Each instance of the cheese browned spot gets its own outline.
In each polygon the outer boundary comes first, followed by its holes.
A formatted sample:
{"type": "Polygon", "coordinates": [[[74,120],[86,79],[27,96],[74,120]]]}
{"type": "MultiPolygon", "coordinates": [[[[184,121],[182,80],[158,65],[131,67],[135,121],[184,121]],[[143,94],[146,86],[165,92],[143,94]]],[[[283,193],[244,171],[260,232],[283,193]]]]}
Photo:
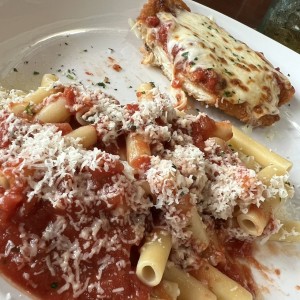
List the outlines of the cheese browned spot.
{"type": "Polygon", "coordinates": [[[243,43],[237,40],[208,17],[191,12],[182,1],[149,0],[142,10],[135,26],[139,34],[145,43],[144,63],[160,67],[164,73],[171,81],[173,87],[182,89],[197,100],[216,107],[246,123],[256,126],[267,126],[279,120],[279,106],[289,101],[293,96],[295,91],[289,80],[260,53],[253,50],[243,43]]]}

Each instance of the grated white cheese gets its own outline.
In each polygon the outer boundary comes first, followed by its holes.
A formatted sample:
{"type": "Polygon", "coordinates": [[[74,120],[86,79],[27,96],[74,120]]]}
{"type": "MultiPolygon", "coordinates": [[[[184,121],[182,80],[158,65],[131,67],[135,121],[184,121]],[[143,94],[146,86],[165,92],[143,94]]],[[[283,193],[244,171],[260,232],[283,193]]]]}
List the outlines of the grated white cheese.
{"type": "MultiPolygon", "coordinates": [[[[255,171],[246,168],[238,157],[238,153],[223,150],[211,139],[205,140],[205,149],[201,150],[193,144],[193,123],[200,121],[204,114],[192,115],[185,114],[177,115],[171,100],[156,89],[152,90],[153,101],[142,101],[138,104],[123,106],[115,99],[97,90],[91,91],[80,85],[67,86],[74,94],[74,105],[67,106],[71,113],[83,112],[82,118],[96,127],[99,141],[106,146],[115,145],[118,137],[123,137],[130,132],[137,132],[143,135],[151,148],[150,167],[144,172],[135,170],[117,156],[108,153],[96,147],[90,150],[83,149],[78,140],[63,135],[55,125],[34,123],[16,117],[6,109],[0,111],[1,138],[0,143],[0,168],[2,173],[12,179],[14,186],[21,189],[23,198],[18,214],[26,219],[31,207],[41,203],[47,206],[51,218],[38,234],[26,221],[17,223],[19,234],[15,241],[7,240],[4,253],[0,253],[0,257],[8,257],[21,268],[26,264],[33,270],[32,274],[23,273],[23,277],[34,287],[39,274],[47,272],[54,277],[60,276],[60,284],[56,290],[57,294],[71,293],[75,299],[86,293],[97,293],[97,299],[105,299],[106,295],[103,273],[110,272],[113,265],[115,273],[126,271],[129,276],[133,272],[130,268],[130,250],[133,245],[139,246],[150,228],[158,225],[172,234],[172,249],[170,260],[186,269],[197,266],[202,250],[194,243],[190,227],[191,209],[196,206],[204,222],[212,227],[216,219],[230,219],[238,206],[243,212],[252,204],[259,206],[264,199],[265,187],[256,177],[255,171]],[[143,186],[147,180],[152,196],[147,196],[143,186]],[[158,213],[158,221],[154,220],[152,209],[158,213]],[[89,272],[89,267],[97,272],[92,276],[89,272]],[[42,263],[37,259],[44,254],[42,263]],[[16,255],[14,248],[20,250],[16,255]]],[[[278,194],[283,198],[292,197],[292,189],[287,189],[287,176],[273,178],[267,196],[278,194]]],[[[226,234],[242,240],[250,238],[241,231],[223,227],[226,234]]],[[[16,92],[0,92],[0,97],[18,102],[24,96],[16,92]]],[[[10,187],[0,195],[0,206],[13,191],[10,187]]],[[[278,226],[275,220],[266,230],[265,234],[270,235],[278,226]]],[[[115,294],[122,294],[126,287],[116,285],[111,292],[115,294]]],[[[210,260],[217,261],[217,255],[210,260]]]]}

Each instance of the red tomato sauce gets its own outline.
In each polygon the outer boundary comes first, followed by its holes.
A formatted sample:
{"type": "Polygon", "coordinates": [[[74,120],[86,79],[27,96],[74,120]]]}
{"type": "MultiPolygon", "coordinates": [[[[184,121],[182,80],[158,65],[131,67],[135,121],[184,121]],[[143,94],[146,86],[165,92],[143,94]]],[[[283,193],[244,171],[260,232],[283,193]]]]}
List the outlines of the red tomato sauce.
{"type": "MultiPolygon", "coordinates": [[[[10,240],[15,246],[10,250],[10,254],[6,257],[0,257],[0,269],[3,274],[26,291],[42,299],[49,300],[73,299],[72,288],[60,294],[56,292],[64,283],[60,268],[55,269],[56,273],[53,277],[50,272],[45,261],[50,247],[43,249],[40,248],[38,254],[33,261],[23,266],[18,265],[14,262],[20,254],[20,250],[18,246],[22,244],[19,231],[18,224],[23,224],[23,228],[32,235],[40,236],[50,222],[55,220],[56,215],[65,215],[67,213],[56,209],[46,201],[38,201],[27,213],[25,216],[20,216],[18,209],[12,218],[6,219],[4,210],[0,212],[0,252],[5,253],[7,242],[10,240]]],[[[130,263],[130,245],[124,244],[120,250],[108,252],[100,251],[99,255],[94,255],[90,261],[80,266],[81,270],[80,275],[83,282],[89,277],[93,282],[98,273],[98,261],[108,254],[115,258],[115,261],[124,260],[126,264],[125,268],[120,268],[114,263],[109,264],[103,272],[100,282],[104,299],[112,299],[116,300],[127,299],[148,299],[149,292],[149,288],[139,281],[130,263]]],[[[80,295],[77,299],[81,300],[86,299],[97,299],[97,293],[95,289],[91,291],[86,291],[80,295]]],[[[80,232],[75,230],[71,225],[63,232],[72,240],[77,239],[80,232]]],[[[118,228],[123,232],[124,237],[130,239],[132,234],[130,227],[122,227],[118,228]]],[[[101,231],[97,237],[100,239],[102,235],[113,233],[101,231]]],[[[81,248],[84,246],[80,244],[81,248]]]]}

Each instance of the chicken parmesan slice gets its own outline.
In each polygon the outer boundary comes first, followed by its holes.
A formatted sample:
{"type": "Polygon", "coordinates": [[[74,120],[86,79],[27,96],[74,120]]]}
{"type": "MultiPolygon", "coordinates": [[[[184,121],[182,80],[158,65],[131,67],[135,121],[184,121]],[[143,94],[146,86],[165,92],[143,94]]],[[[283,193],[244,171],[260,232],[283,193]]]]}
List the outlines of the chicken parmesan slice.
{"type": "Polygon", "coordinates": [[[295,92],[294,88],[286,77],[266,59],[262,53],[254,51],[244,43],[236,39],[206,16],[191,12],[187,5],[180,0],[149,0],[142,9],[134,27],[145,44],[143,63],[160,67],[165,75],[170,79],[172,87],[184,91],[198,100],[210,106],[214,106],[222,110],[226,113],[248,124],[255,126],[267,126],[279,120],[279,107],[291,100],[295,92]]]}

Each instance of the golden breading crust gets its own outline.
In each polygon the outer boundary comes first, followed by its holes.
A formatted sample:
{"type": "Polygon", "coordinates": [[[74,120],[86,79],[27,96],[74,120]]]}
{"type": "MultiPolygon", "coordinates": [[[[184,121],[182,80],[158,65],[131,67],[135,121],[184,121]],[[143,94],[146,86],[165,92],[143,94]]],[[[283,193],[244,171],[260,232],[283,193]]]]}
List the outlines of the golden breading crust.
{"type": "Polygon", "coordinates": [[[295,92],[294,88],[286,77],[266,59],[262,53],[254,51],[245,44],[237,40],[214,22],[203,16],[191,13],[189,8],[182,0],[149,0],[143,7],[137,19],[137,28],[145,44],[144,63],[160,67],[164,73],[174,84],[174,80],[180,83],[180,88],[190,95],[204,103],[219,108],[229,115],[254,126],[269,126],[280,119],[278,108],[292,99],[295,92]],[[191,19],[200,17],[190,26],[191,19]],[[192,57],[192,53],[202,53],[197,57],[192,57]],[[190,42],[195,36],[198,40],[190,42]],[[160,21],[161,14],[165,15],[160,21]],[[185,31],[188,27],[190,33],[185,31]],[[171,44],[167,44],[171,38],[171,44]],[[185,41],[184,36],[188,37],[185,41]]]}
{"type": "Polygon", "coordinates": [[[157,13],[162,11],[166,12],[175,13],[175,9],[178,9],[190,11],[190,9],[183,1],[179,0],[149,0],[143,7],[138,18],[138,20],[145,20],[147,17],[152,16],[156,16],[157,13]]]}

